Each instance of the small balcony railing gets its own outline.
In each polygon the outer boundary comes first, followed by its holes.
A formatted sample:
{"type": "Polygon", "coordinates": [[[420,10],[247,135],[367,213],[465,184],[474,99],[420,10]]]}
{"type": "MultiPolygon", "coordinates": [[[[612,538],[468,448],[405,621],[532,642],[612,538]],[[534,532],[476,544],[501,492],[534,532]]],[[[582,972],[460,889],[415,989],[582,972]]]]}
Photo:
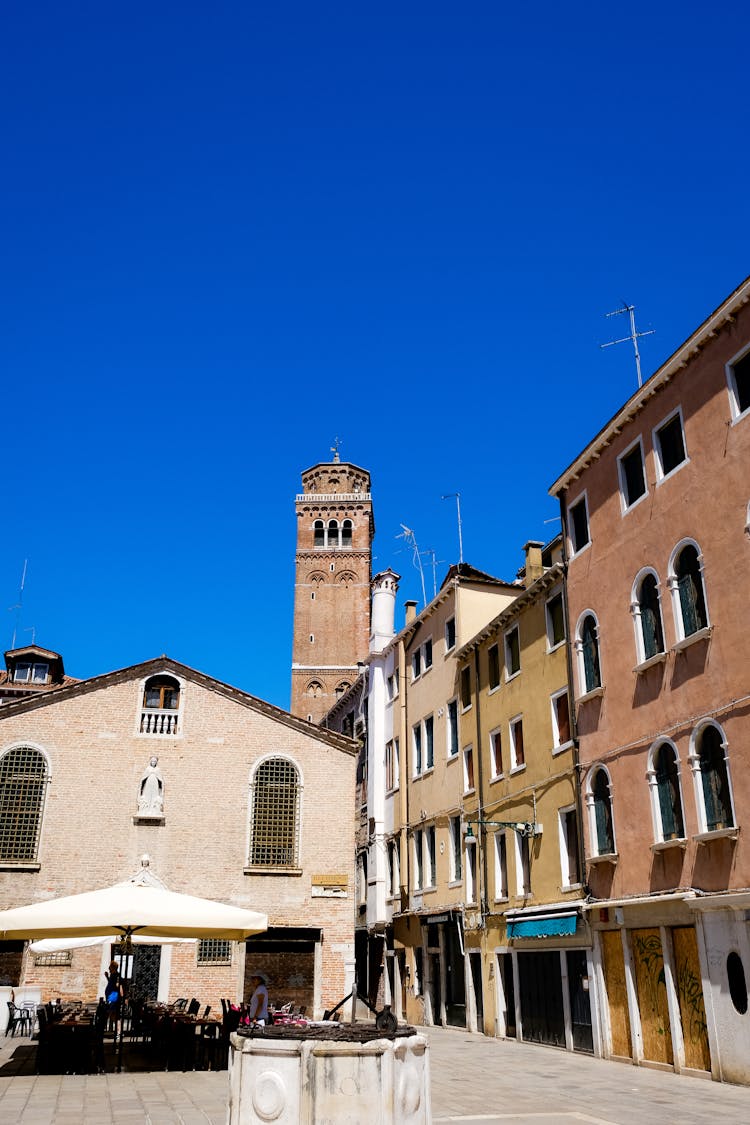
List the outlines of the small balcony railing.
{"type": "Polygon", "coordinates": [[[164,736],[175,736],[178,732],[178,718],[179,712],[175,710],[142,708],[140,733],[149,735],[164,736]]]}

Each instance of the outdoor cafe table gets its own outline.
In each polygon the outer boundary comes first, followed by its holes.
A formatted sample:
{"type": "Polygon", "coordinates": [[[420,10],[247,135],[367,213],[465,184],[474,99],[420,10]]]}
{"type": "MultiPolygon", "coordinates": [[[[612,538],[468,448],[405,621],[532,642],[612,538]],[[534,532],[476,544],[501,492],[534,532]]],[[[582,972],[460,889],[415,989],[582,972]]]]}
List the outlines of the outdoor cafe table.
{"type": "Polygon", "coordinates": [[[95,1064],[94,1055],[94,1035],[95,1029],[93,1016],[87,1013],[77,1013],[73,1012],[47,1023],[44,1033],[46,1040],[46,1070],[55,1073],[90,1073],[95,1064]]]}

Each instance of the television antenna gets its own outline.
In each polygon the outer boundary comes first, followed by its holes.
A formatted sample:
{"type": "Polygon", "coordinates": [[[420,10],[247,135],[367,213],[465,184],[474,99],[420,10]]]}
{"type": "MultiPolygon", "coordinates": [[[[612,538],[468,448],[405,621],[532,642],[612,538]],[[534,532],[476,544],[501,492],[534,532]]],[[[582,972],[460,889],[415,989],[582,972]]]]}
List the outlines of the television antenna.
{"type": "Polygon", "coordinates": [[[16,613],[12,639],[11,649],[15,649],[18,629],[20,622],[21,614],[23,606],[23,595],[25,584],[27,571],[28,559],[24,561],[18,599],[17,603],[10,607],[7,611],[16,613]]]}
{"type": "Polygon", "coordinates": [[[446,560],[436,560],[436,551],[430,547],[421,552],[425,556],[429,557],[431,561],[430,564],[432,569],[433,585],[433,597],[435,597],[437,593],[436,578],[436,567],[438,562],[442,563],[446,560]]]}
{"type": "Polygon", "coordinates": [[[460,503],[460,493],[458,492],[447,494],[443,494],[440,499],[444,499],[455,498],[456,500],[458,529],[459,549],[459,564],[463,564],[462,525],[460,503]]]}
{"type": "Polygon", "coordinates": [[[423,605],[427,604],[424,571],[421,554],[418,548],[414,531],[401,523],[402,532],[395,538],[403,538],[408,545],[412,548],[413,555],[412,560],[413,564],[420,574],[423,598],[423,605]]]}
{"type": "Polygon", "coordinates": [[[605,314],[605,319],[625,314],[629,315],[631,332],[628,336],[601,344],[601,349],[632,340],[634,351],[639,389],[642,385],[642,380],[640,356],[637,340],[641,337],[654,334],[656,330],[637,331],[635,319],[635,306],[630,304],[623,300],[622,307],[605,314]]]}

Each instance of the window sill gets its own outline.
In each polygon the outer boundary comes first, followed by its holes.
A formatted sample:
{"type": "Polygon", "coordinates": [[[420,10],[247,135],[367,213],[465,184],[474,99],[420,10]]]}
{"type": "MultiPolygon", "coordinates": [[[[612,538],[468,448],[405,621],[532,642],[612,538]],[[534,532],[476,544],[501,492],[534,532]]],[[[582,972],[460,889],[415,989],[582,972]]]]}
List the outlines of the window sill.
{"type": "Polygon", "coordinates": [[[436,893],[438,889],[436,885],[431,885],[423,888],[423,894],[432,894],[436,893]]]}
{"type": "Polygon", "coordinates": [[[250,865],[243,868],[243,874],[248,875],[262,875],[275,876],[298,877],[302,876],[303,872],[301,868],[296,867],[256,866],[250,865]]]}
{"type": "Polygon", "coordinates": [[[434,765],[425,768],[425,769],[420,772],[413,775],[413,781],[416,781],[422,778],[426,777],[430,775],[434,772],[434,765]]]}
{"type": "Polygon", "coordinates": [[[700,846],[722,839],[737,840],[739,836],[739,827],[728,828],[704,832],[696,834],[691,838],[700,846]]]}
{"type": "Polygon", "coordinates": [[[684,850],[687,846],[687,838],[678,838],[669,840],[657,841],[650,846],[650,850],[656,853],[676,848],[684,850]]]}
{"type": "Polygon", "coordinates": [[[386,790],[385,797],[389,798],[393,796],[399,792],[399,786],[394,786],[386,790]]]}
{"type": "Polygon", "coordinates": [[[655,483],[657,488],[673,478],[675,474],[679,472],[683,468],[690,463],[690,458],[686,456],[685,459],[675,466],[669,472],[662,475],[660,472],[658,458],[656,460],[656,464],[657,478],[655,483]]]}
{"type": "Polygon", "coordinates": [[[470,702],[468,705],[462,706],[461,711],[461,715],[465,714],[472,709],[472,705],[470,702]]]}
{"type": "Polygon", "coordinates": [[[524,763],[513,767],[509,770],[509,776],[513,776],[526,770],[526,764],[524,763]]]}
{"type": "Polygon", "coordinates": [[[505,684],[509,683],[516,678],[522,673],[520,668],[514,672],[509,675],[506,674],[505,679],[505,684]]]}
{"type": "Polygon", "coordinates": [[[165,815],[157,815],[135,814],[132,819],[133,825],[145,825],[160,826],[165,824],[165,815]]]}
{"type": "Polygon", "coordinates": [[[633,668],[633,673],[637,675],[644,673],[655,666],[665,662],[667,656],[666,652],[660,652],[641,662],[633,668]]]}
{"type": "Polygon", "coordinates": [[[488,687],[487,695],[490,696],[495,694],[501,688],[499,683],[492,686],[488,687]]]}
{"type": "Polygon", "coordinates": [[[603,697],[604,693],[604,687],[601,685],[588,691],[576,699],[576,704],[584,704],[594,699],[603,697]]]}
{"type": "Polygon", "coordinates": [[[699,643],[710,638],[713,630],[713,626],[707,626],[686,637],[675,644],[672,649],[675,653],[679,653],[694,644],[699,643]]]}
{"type": "Polygon", "coordinates": [[[611,864],[613,865],[617,863],[619,859],[619,854],[615,852],[613,853],[606,853],[587,857],[587,861],[591,864],[611,864]]]}
{"type": "Polygon", "coordinates": [[[552,757],[560,754],[571,749],[574,745],[574,741],[570,739],[564,743],[559,745],[552,748],[552,757]]]}
{"type": "Polygon", "coordinates": [[[548,655],[556,651],[560,648],[565,644],[565,638],[551,645],[548,643],[546,651],[548,655]]]}
{"type": "Polygon", "coordinates": [[[505,773],[501,773],[494,775],[490,778],[490,784],[493,784],[497,782],[505,779],[505,773]]]}
{"type": "Polygon", "coordinates": [[[461,888],[463,885],[463,878],[459,878],[454,880],[449,881],[448,885],[449,889],[461,888]]]}
{"type": "Polygon", "coordinates": [[[582,890],[583,884],[579,882],[575,882],[577,883],[567,884],[561,887],[561,893],[569,893],[578,892],[582,890]]]}
{"type": "Polygon", "coordinates": [[[458,749],[453,753],[449,753],[447,756],[446,761],[450,763],[458,760],[459,756],[458,749]]]}
{"type": "Polygon", "coordinates": [[[506,893],[505,895],[498,897],[494,898],[493,903],[496,904],[503,904],[509,902],[509,897],[506,893]]]}
{"type": "Polygon", "coordinates": [[[38,872],[41,868],[41,863],[32,861],[22,861],[0,860],[0,871],[17,872],[38,872]]]}
{"type": "Polygon", "coordinates": [[[568,561],[572,561],[580,556],[591,547],[591,538],[585,544],[581,545],[581,547],[577,549],[573,548],[568,561]]]}
{"type": "Polygon", "coordinates": [[[476,791],[474,787],[471,788],[465,789],[464,788],[463,794],[464,796],[473,795],[476,791]]]}

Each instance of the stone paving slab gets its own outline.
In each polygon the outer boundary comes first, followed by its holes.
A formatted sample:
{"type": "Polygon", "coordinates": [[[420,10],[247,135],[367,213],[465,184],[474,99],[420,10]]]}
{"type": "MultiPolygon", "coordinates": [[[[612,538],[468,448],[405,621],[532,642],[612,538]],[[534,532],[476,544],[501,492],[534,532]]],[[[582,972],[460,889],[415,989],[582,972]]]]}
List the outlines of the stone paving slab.
{"type": "MultiPolygon", "coordinates": [[[[709,1080],[606,1061],[541,1046],[491,1039],[450,1028],[423,1029],[430,1041],[432,1125],[708,1125],[745,1125],[750,1122],[750,1088],[714,1083],[709,1080]]],[[[206,1125],[226,1125],[228,1086],[227,1072],[132,1072],[84,1076],[34,1075],[33,1070],[34,1047],[28,1040],[0,1037],[0,1125],[206,1125]]]]}

